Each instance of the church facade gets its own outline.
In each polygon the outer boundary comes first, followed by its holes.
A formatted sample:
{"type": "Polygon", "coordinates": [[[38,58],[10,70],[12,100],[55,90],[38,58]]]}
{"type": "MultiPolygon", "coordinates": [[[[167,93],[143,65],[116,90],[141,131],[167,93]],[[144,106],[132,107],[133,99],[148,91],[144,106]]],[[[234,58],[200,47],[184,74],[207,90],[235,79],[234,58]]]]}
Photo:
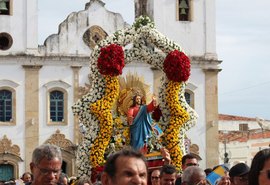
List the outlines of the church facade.
{"type": "MultiPolygon", "coordinates": [[[[88,86],[91,81],[89,77],[89,57],[96,43],[118,30],[129,26],[120,14],[108,11],[101,0],[90,0],[82,11],[72,13],[60,24],[58,33],[49,36],[42,46],[38,46],[38,31],[37,27],[38,1],[22,1],[16,2],[10,0],[4,1],[5,7],[0,10],[0,140],[0,167],[4,173],[0,175],[0,179],[7,180],[21,176],[25,171],[29,171],[29,166],[33,149],[37,146],[44,143],[51,143],[60,146],[63,152],[63,158],[64,162],[63,169],[69,176],[76,175],[76,150],[83,137],[79,129],[78,119],[72,113],[71,106],[87,92],[88,86]]],[[[193,151],[202,157],[201,167],[211,167],[218,164],[218,128],[216,123],[218,119],[218,99],[217,95],[218,85],[219,60],[216,53],[215,28],[215,1],[167,0],[156,1],[152,0],[143,1],[134,0],[136,16],[147,15],[154,21],[157,29],[167,37],[180,45],[191,59],[191,76],[186,87],[187,98],[190,104],[199,115],[198,123],[186,133],[192,144],[193,151]]],[[[158,95],[159,81],[161,72],[146,65],[133,63],[124,68],[123,77],[129,73],[136,73],[144,78],[147,84],[151,84],[151,92],[158,95]]]]}

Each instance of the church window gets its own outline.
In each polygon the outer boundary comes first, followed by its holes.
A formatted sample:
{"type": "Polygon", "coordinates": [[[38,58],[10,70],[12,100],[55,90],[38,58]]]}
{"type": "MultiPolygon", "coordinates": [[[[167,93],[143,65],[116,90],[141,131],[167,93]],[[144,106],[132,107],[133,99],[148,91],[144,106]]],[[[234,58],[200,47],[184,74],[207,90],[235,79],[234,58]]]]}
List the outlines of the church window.
{"type": "Polygon", "coordinates": [[[62,87],[59,87],[55,86],[54,82],[53,82],[46,84],[49,86],[53,86],[55,87],[48,88],[47,91],[47,124],[50,125],[67,125],[68,123],[68,94],[64,86],[64,89],[61,85],[61,83],[57,84],[62,87]]]}
{"type": "Polygon", "coordinates": [[[177,17],[179,21],[191,21],[191,8],[192,8],[191,4],[191,0],[177,0],[178,2],[177,13],[177,17]]]}
{"type": "Polygon", "coordinates": [[[0,15],[11,15],[11,10],[12,0],[0,0],[0,15]]]}
{"type": "Polygon", "coordinates": [[[64,119],[64,93],[60,91],[56,90],[51,92],[50,93],[50,120],[53,122],[62,122],[64,119]]]}
{"type": "Polygon", "coordinates": [[[191,91],[187,89],[186,90],[186,91],[184,95],[185,95],[186,102],[194,109],[194,93],[191,91]]]}
{"type": "Polygon", "coordinates": [[[12,119],[12,92],[7,90],[1,90],[0,93],[0,121],[3,122],[10,122],[12,119]]]}

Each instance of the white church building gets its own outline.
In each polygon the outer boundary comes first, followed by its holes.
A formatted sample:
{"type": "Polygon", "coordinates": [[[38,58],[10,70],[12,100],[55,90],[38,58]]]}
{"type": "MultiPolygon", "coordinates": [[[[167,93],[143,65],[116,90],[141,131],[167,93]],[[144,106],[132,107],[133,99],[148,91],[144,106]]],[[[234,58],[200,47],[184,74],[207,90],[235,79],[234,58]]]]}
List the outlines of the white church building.
{"type": "MultiPolygon", "coordinates": [[[[19,178],[24,172],[28,171],[32,153],[34,148],[44,143],[50,143],[60,146],[63,152],[63,171],[70,176],[77,176],[76,161],[76,149],[83,137],[79,130],[78,118],[73,115],[71,106],[87,92],[89,81],[89,57],[97,42],[118,30],[129,26],[120,14],[108,11],[101,0],[91,0],[85,5],[85,9],[78,12],[71,13],[59,26],[58,33],[50,35],[45,41],[43,45],[38,45],[38,0],[22,0],[18,1],[10,0],[0,0],[0,146],[0,180],[8,180],[12,178],[19,178]]],[[[219,64],[221,63],[217,56],[216,50],[215,13],[215,1],[202,0],[198,1],[186,0],[134,0],[135,12],[136,16],[141,15],[148,15],[154,22],[157,29],[167,37],[180,45],[191,60],[191,75],[186,87],[186,99],[195,110],[199,116],[197,124],[186,133],[192,144],[192,151],[201,157],[200,166],[203,168],[216,166],[219,162],[218,119],[218,74],[220,70],[219,64]]],[[[128,74],[136,74],[143,77],[146,83],[150,85],[152,93],[158,94],[159,81],[161,72],[146,65],[133,63],[124,68],[123,77],[128,74]]]]}

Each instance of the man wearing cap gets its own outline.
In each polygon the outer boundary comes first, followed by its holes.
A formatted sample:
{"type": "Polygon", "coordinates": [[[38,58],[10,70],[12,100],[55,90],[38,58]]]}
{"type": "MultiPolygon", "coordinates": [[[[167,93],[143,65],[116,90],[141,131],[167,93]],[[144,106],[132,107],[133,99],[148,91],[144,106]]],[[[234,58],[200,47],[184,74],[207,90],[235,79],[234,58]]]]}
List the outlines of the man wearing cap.
{"type": "Polygon", "coordinates": [[[235,165],[230,169],[229,174],[231,182],[231,185],[248,185],[248,175],[250,168],[244,163],[239,163],[235,165]]]}

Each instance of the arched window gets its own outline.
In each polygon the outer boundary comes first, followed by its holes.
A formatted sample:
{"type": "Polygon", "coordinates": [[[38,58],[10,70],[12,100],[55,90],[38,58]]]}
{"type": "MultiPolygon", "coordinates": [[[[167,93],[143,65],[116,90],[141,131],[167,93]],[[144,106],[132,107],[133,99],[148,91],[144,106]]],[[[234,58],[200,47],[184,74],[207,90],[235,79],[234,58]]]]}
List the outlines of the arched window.
{"type": "Polygon", "coordinates": [[[185,92],[184,96],[185,95],[186,102],[190,105],[191,101],[191,95],[189,93],[185,92]]]}
{"type": "Polygon", "coordinates": [[[60,80],[56,81],[51,81],[43,85],[44,89],[43,93],[46,93],[46,103],[47,101],[46,108],[46,121],[48,125],[67,125],[68,123],[68,92],[67,90],[72,86],[67,83],[60,80]]]}
{"type": "Polygon", "coordinates": [[[64,120],[64,93],[58,90],[53,90],[55,91],[50,92],[50,120],[53,122],[63,122],[64,120]]]}
{"type": "Polygon", "coordinates": [[[3,163],[4,164],[0,164],[0,179],[5,181],[9,181],[10,179],[14,178],[14,168],[11,164],[7,164],[3,163]]]}
{"type": "Polygon", "coordinates": [[[10,122],[12,119],[12,92],[8,90],[0,90],[0,121],[3,122],[10,122]]]}
{"type": "Polygon", "coordinates": [[[194,109],[194,93],[191,91],[187,89],[186,88],[185,95],[184,93],[186,101],[190,106],[191,107],[194,109]]]}
{"type": "Polygon", "coordinates": [[[191,21],[192,6],[190,5],[192,5],[191,0],[177,0],[178,2],[177,13],[178,11],[177,15],[177,19],[180,21],[191,21]]]}

